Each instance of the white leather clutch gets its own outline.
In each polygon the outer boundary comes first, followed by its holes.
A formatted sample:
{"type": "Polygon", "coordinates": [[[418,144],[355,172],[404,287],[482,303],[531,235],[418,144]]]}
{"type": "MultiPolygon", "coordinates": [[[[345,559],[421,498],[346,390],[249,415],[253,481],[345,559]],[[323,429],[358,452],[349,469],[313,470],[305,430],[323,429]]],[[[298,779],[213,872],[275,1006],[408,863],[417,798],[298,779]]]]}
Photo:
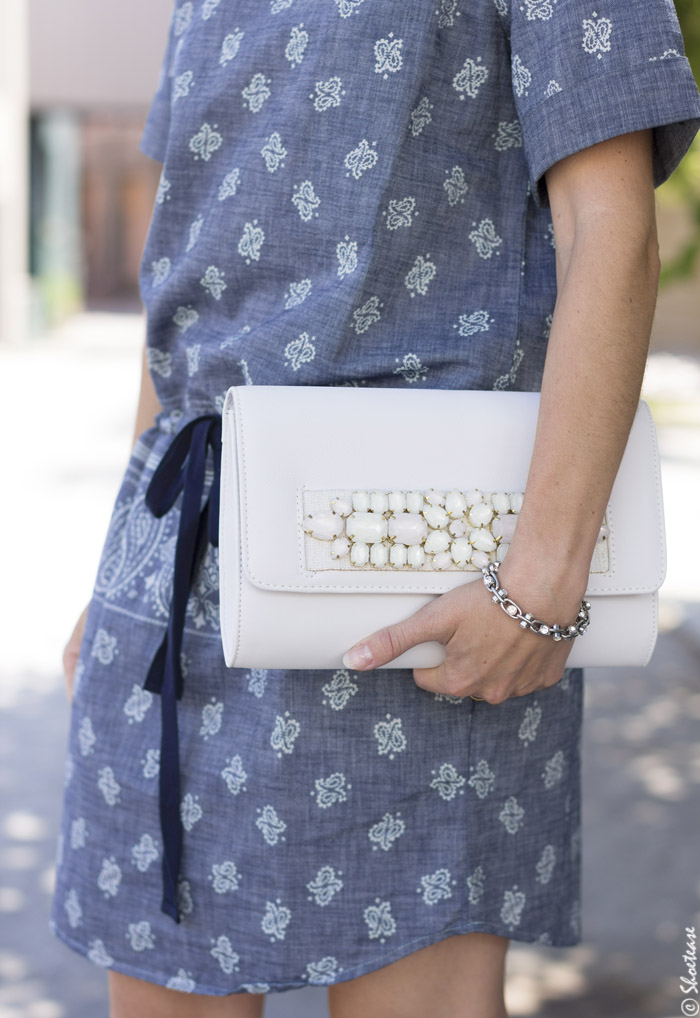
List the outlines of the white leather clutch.
{"type": "MultiPolygon", "coordinates": [[[[483,581],[481,566],[494,559],[503,560],[518,517],[534,443],[540,394],[536,392],[289,386],[235,386],[228,389],[223,410],[219,546],[221,632],[226,666],[247,668],[338,669],[347,648],[384,626],[405,619],[433,598],[464,582],[483,581]]],[[[640,400],[592,559],[585,598],[591,603],[589,629],[574,640],[566,666],[647,665],[656,642],[658,594],[666,569],[662,491],[655,428],[647,402],[640,400]]],[[[444,659],[444,646],[428,641],[410,649],[385,667],[394,668],[432,667],[444,659]]],[[[551,533],[566,521],[552,508],[551,533]]]]}

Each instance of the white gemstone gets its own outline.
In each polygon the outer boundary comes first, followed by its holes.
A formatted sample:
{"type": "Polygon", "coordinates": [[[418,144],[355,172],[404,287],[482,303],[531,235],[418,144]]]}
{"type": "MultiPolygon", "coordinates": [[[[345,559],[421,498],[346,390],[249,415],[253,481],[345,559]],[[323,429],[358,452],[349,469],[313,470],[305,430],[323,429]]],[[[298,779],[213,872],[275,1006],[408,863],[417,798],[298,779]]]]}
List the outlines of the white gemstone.
{"type": "Polygon", "coordinates": [[[332,540],[338,537],[343,533],[345,525],[342,517],[334,513],[324,510],[322,510],[306,516],[303,526],[304,530],[316,538],[322,540],[332,540]]]}
{"type": "Polygon", "coordinates": [[[431,489],[425,494],[425,499],[431,506],[444,506],[445,502],[445,493],[431,489]]]}
{"type": "Polygon", "coordinates": [[[508,542],[512,540],[518,518],[516,514],[511,513],[503,516],[496,516],[491,523],[491,531],[494,536],[508,542]]]}
{"type": "Polygon", "coordinates": [[[510,500],[508,494],[504,492],[494,492],[491,498],[491,502],[495,511],[504,514],[509,512],[510,508],[510,500]]]}
{"type": "Polygon", "coordinates": [[[409,513],[418,513],[422,511],[424,502],[423,493],[418,491],[410,491],[406,493],[406,508],[409,513]]]}
{"type": "Polygon", "coordinates": [[[505,557],[509,547],[509,543],[500,543],[496,551],[496,560],[501,563],[505,557]]]}
{"type": "Polygon", "coordinates": [[[452,561],[450,554],[446,551],[434,554],[432,564],[434,569],[438,570],[442,570],[450,568],[452,561]]]}
{"type": "Polygon", "coordinates": [[[348,496],[337,496],[331,503],[331,507],[334,512],[344,517],[348,516],[352,511],[352,499],[348,496]]]}
{"type": "Polygon", "coordinates": [[[539,628],[539,632],[544,635],[548,635],[550,630],[548,626],[546,624],[542,624],[539,628]]]}
{"type": "Polygon", "coordinates": [[[433,530],[428,536],[425,542],[424,547],[425,552],[431,554],[437,554],[446,551],[450,544],[450,537],[445,531],[439,530],[433,530]]]}
{"type": "Polygon", "coordinates": [[[460,537],[451,542],[451,553],[453,561],[458,565],[464,565],[469,561],[472,556],[472,547],[466,537],[460,537]]]}
{"type": "Polygon", "coordinates": [[[480,503],[483,499],[483,495],[480,489],[476,488],[468,490],[465,494],[468,505],[474,505],[480,503]]]}
{"type": "Polygon", "coordinates": [[[370,508],[373,512],[382,513],[386,512],[388,508],[388,498],[386,494],[378,491],[370,492],[370,508]]]}
{"type": "Polygon", "coordinates": [[[331,558],[338,559],[346,556],[350,550],[350,542],[345,536],[335,539],[331,546],[331,558]]]}
{"type": "Polygon", "coordinates": [[[472,556],[472,563],[476,568],[480,569],[489,564],[490,559],[487,553],[482,551],[475,551],[472,556]]]}
{"type": "Polygon", "coordinates": [[[389,509],[395,512],[401,512],[405,510],[406,506],[406,497],[404,491],[397,491],[390,492],[388,499],[389,509]]]}
{"type": "Polygon", "coordinates": [[[428,525],[423,516],[417,513],[398,513],[388,519],[388,534],[394,540],[407,545],[420,545],[427,536],[428,532],[428,525]]]}
{"type": "Polygon", "coordinates": [[[372,565],[379,568],[387,565],[389,557],[387,545],[381,544],[373,544],[370,549],[370,561],[372,565]]]}
{"type": "Polygon", "coordinates": [[[355,541],[373,544],[382,541],[387,535],[387,522],[380,513],[366,512],[353,512],[346,520],[346,534],[355,541]]]}
{"type": "Polygon", "coordinates": [[[496,549],[496,542],[492,534],[485,528],[479,527],[470,531],[469,540],[476,550],[485,552],[489,552],[496,549]]]}
{"type": "Polygon", "coordinates": [[[413,568],[418,568],[422,567],[425,561],[425,554],[422,546],[418,545],[414,545],[407,548],[407,560],[409,565],[413,568]]]}
{"type": "Polygon", "coordinates": [[[507,606],[506,610],[511,616],[515,616],[517,612],[517,607],[512,604],[507,606]]]}
{"type": "Polygon", "coordinates": [[[509,492],[509,498],[511,511],[515,513],[519,513],[522,507],[524,494],[521,492],[509,492]]]}
{"type": "Polygon", "coordinates": [[[360,566],[365,566],[369,561],[369,547],[366,543],[358,542],[352,545],[350,553],[350,558],[353,565],[360,566]]]}
{"type": "Polygon", "coordinates": [[[427,521],[429,526],[433,528],[443,528],[447,526],[449,522],[449,518],[444,508],[437,506],[426,506],[423,511],[423,516],[427,521]]]}
{"type": "Polygon", "coordinates": [[[469,521],[473,527],[480,527],[486,525],[491,521],[493,514],[493,510],[486,503],[482,502],[471,506],[468,516],[469,521]]]}
{"type": "Polygon", "coordinates": [[[461,519],[459,520],[453,520],[448,527],[449,533],[455,538],[462,538],[467,532],[467,524],[461,519]]]}
{"type": "Polygon", "coordinates": [[[467,505],[467,500],[461,492],[455,490],[448,493],[445,499],[445,509],[449,516],[453,518],[461,516],[466,511],[467,505]]]}
{"type": "Polygon", "coordinates": [[[352,507],[357,511],[368,511],[370,507],[370,500],[369,493],[365,491],[357,491],[352,494],[352,507]]]}
{"type": "Polygon", "coordinates": [[[395,543],[390,547],[390,561],[392,566],[400,568],[405,566],[407,562],[407,548],[405,544],[395,543]]]}

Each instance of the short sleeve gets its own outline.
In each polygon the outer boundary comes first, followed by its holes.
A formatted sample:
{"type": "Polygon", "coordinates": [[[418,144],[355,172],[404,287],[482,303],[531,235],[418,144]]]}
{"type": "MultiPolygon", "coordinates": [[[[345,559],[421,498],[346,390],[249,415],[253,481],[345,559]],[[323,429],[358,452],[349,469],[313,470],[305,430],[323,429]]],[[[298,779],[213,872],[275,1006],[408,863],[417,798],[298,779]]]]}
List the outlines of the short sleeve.
{"type": "Polygon", "coordinates": [[[160,162],[164,162],[170,124],[170,112],[171,108],[173,69],[176,46],[176,21],[174,12],[171,20],[165,52],[161,66],[159,81],[148,114],[139,147],[144,154],[160,162]]]}
{"type": "Polygon", "coordinates": [[[533,196],[538,207],[549,207],[544,173],[558,160],[599,142],[629,132],[654,127],[653,156],[654,187],[664,182],[680,162],[700,127],[700,96],[685,50],[677,14],[672,0],[509,0],[496,0],[496,7],[509,36],[513,94],[523,136],[523,149],[533,196]]]}

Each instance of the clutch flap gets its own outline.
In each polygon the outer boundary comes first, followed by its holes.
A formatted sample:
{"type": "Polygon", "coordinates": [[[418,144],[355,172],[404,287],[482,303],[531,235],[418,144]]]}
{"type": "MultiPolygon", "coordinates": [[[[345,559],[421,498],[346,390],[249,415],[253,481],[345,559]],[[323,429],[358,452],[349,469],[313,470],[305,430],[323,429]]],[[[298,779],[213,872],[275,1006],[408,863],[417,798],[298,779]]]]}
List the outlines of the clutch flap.
{"type": "MultiPolygon", "coordinates": [[[[481,576],[480,567],[467,559],[469,542],[483,543],[484,555],[496,555],[517,522],[520,495],[524,493],[535,436],[540,392],[293,386],[239,386],[228,389],[223,411],[224,451],[221,527],[230,527],[230,510],[236,503],[240,511],[240,562],[249,582],[265,590],[301,592],[396,592],[438,594],[481,576]],[[415,564],[403,564],[401,548],[392,553],[393,544],[403,545],[415,564]],[[417,494],[429,492],[431,497],[418,510],[417,494]],[[432,549],[420,564],[416,546],[432,549]],[[423,543],[426,534],[439,530],[445,535],[423,543]],[[472,512],[481,492],[483,508],[472,512]],[[386,549],[372,551],[373,543],[386,549]]],[[[649,406],[641,399],[605,515],[606,530],[595,548],[587,590],[588,595],[651,593],[662,584],[666,566],[660,467],[654,425],[649,406]]],[[[551,534],[567,523],[553,502],[551,534]]],[[[230,537],[220,542],[230,555],[233,543],[230,537]]],[[[573,469],[578,451],[572,448],[573,469]]]]}

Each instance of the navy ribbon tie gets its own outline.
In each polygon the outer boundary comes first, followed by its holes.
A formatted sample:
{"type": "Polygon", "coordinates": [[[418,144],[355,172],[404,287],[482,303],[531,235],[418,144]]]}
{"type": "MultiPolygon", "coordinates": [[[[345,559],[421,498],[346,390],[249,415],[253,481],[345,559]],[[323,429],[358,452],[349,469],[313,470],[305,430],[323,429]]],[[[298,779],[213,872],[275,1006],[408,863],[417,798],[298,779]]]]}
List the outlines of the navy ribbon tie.
{"type": "Polygon", "coordinates": [[[153,658],[143,688],[161,696],[161,744],[159,778],[159,808],[163,846],[162,863],[163,895],[161,909],[179,923],[178,885],[183,837],[180,804],[179,744],[176,702],[182,696],[184,685],[182,672],[181,649],[188,597],[200,550],[206,537],[212,545],[218,546],[219,500],[221,456],[221,415],[209,414],[194,418],[178,432],[163,456],[150,481],[145,496],[146,504],[155,517],[161,517],[171,508],[182,491],[181,512],[175,551],[172,597],[167,628],[153,658]],[[210,447],[213,451],[214,477],[206,502],[202,505],[207,454],[210,447]]]}

